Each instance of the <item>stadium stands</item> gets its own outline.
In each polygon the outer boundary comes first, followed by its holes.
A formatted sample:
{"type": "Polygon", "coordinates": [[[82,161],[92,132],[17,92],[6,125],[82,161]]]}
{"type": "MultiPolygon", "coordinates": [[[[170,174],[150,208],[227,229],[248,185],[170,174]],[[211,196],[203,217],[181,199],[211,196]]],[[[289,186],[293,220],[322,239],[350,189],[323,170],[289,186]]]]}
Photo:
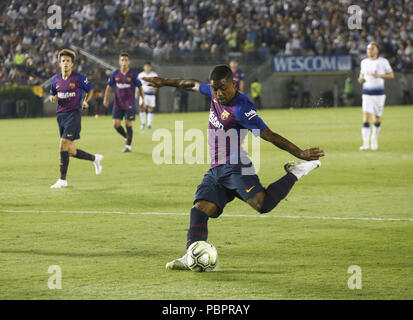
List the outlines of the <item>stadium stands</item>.
{"type": "MultiPolygon", "coordinates": [[[[349,0],[335,0],[321,1],[309,0],[303,1],[263,0],[108,0],[96,2],[80,0],[38,1],[12,0],[0,2],[0,83],[38,84],[49,78],[56,70],[56,53],[60,48],[73,44],[101,56],[115,54],[125,49],[138,56],[159,61],[204,63],[217,61],[228,53],[237,52],[249,60],[262,61],[271,55],[327,55],[351,54],[356,62],[365,53],[366,43],[374,39],[381,49],[381,53],[389,59],[395,70],[413,71],[413,2],[405,0],[363,1],[363,30],[349,30],[347,25],[349,0]],[[46,22],[49,15],[46,10],[52,3],[62,7],[62,30],[49,30],[46,22]]],[[[89,74],[94,72],[98,80],[104,71],[81,56],[79,62],[80,71],[89,74]]]]}

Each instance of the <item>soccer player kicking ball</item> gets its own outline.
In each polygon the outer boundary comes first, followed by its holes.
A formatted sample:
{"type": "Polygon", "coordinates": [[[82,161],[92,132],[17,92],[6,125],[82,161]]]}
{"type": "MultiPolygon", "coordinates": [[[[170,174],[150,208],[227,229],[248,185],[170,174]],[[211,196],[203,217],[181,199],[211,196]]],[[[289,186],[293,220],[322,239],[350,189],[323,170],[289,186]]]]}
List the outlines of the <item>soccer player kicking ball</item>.
{"type": "Polygon", "coordinates": [[[361,60],[360,73],[358,80],[359,83],[363,83],[362,98],[363,124],[361,133],[362,135],[363,144],[360,148],[361,151],[378,149],[378,137],[381,127],[381,120],[386,96],[384,88],[384,79],[394,79],[394,74],[388,60],[382,57],[379,57],[379,50],[375,42],[371,42],[367,47],[367,52],[368,58],[361,60]],[[374,122],[372,129],[371,140],[370,142],[370,122],[373,114],[374,122]]]}
{"type": "Polygon", "coordinates": [[[109,104],[109,97],[112,87],[116,85],[115,92],[115,98],[112,115],[114,128],[119,134],[125,138],[126,144],[122,152],[131,152],[132,150],[131,144],[133,137],[133,132],[132,121],[134,121],[136,117],[135,92],[136,88],[138,88],[141,96],[144,97],[144,94],[141,81],[139,80],[136,72],[131,70],[130,69],[130,61],[128,53],[120,53],[119,61],[120,69],[115,70],[111,75],[107,84],[104,96],[104,104],[107,108],[109,104]],[[121,124],[123,117],[125,117],[126,132],[121,124]]]}
{"type": "Polygon", "coordinates": [[[61,188],[69,186],[66,179],[70,156],[80,159],[92,161],[95,167],[95,171],[98,176],[102,170],[101,162],[104,156],[100,154],[92,155],[75,147],[74,140],[80,139],[81,123],[81,115],[80,108],[87,109],[89,100],[93,97],[93,86],[84,75],[79,74],[72,71],[75,58],[75,52],[67,49],[62,49],[58,55],[58,59],[61,69],[61,73],[53,77],[50,92],[50,101],[53,103],[58,103],[57,110],[57,119],[60,135],[60,179],[50,188],[61,188]],[[82,98],[82,90],[88,93],[83,102],[81,102],[82,98]]]}
{"type": "MultiPolygon", "coordinates": [[[[231,69],[225,65],[219,65],[214,67],[210,75],[209,84],[191,79],[168,79],[157,77],[143,79],[158,89],[163,86],[170,86],[185,90],[198,92],[211,98],[209,120],[208,141],[211,157],[211,167],[204,177],[196,192],[193,206],[190,213],[190,221],[186,244],[187,248],[196,241],[207,240],[208,232],[207,223],[209,218],[217,218],[223,211],[225,205],[237,197],[248,203],[251,207],[261,213],[266,213],[275,208],[280,201],[286,197],[296,181],[321,165],[319,158],[324,156],[324,152],[318,148],[312,148],[303,150],[281,136],[271,131],[256,112],[256,106],[249,100],[247,96],[237,91],[231,69]],[[297,157],[307,161],[292,162],[285,165],[286,175],[265,188],[261,184],[245,151],[241,147],[247,132],[246,128],[254,134],[297,157]],[[238,140],[234,149],[233,135],[228,139],[230,131],[236,131],[238,140]]],[[[186,262],[186,255],[165,265],[167,269],[176,270],[188,270],[186,262]]]]}

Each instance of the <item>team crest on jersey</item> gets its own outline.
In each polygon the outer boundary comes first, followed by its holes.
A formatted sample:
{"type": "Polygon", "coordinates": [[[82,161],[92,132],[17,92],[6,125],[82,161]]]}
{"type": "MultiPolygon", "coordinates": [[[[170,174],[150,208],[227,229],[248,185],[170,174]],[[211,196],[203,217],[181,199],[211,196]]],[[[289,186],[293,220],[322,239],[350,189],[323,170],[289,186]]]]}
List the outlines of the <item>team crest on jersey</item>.
{"type": "Polygon", "coordinates": [[[76,87],[76,84],[74,83],[70,83],[69,86],[72,90],[73,89],[76,87]]]}
{"type": "Polygon", "coordinates": [[[225,109],[221,114],[221,120],[225,121],[226,120],[227,120],[230,114],[225,109]]]}
{"type": "Polygon", "coordinates": [[[126,79],[129,83],[132,79],[130,77],[127,77],[126,79]]]}

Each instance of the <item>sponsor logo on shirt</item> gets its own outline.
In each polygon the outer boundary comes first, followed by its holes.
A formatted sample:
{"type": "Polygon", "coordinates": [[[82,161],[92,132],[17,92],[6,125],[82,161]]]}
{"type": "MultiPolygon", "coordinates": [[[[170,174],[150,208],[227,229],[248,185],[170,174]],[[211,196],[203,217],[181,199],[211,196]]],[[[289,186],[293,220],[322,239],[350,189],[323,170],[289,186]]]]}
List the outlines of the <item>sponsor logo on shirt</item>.
{"type": "Polygon", "coordinates": [[[130,88],[131,86],[131,84],[125,83],[116,83],[117,88],[121,89],[130,88]]]}
{"type": "Polygon", "coordinates": [[[59,99],[64,99],[76,97],[76,93],[74,92],[58,92],[57,95],[59,99]]]}
{"type": "Polygon", "coordinates": [[[223,127],[224,127],[222,123],[221,124],[215,114],[211,111],[210,110],[209,121],[209,122],[215,127],[219,129],[223,129],[223,127]]]}
{"type": "Polygon", "coordinates": [[[245,114],[245,115],[248,119],[249,120],[250,120],[257,115],[256,111],[255,110],[251,110],[248,112],[243,114],[245,114]]]}

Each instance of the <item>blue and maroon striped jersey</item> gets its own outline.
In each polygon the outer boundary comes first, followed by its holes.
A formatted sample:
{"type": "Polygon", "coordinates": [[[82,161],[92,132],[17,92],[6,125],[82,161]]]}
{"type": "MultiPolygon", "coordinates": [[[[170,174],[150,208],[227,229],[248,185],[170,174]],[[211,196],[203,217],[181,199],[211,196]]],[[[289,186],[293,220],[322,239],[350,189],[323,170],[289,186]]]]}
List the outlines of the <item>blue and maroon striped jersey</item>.
{"type": "Polygon", "coordinates": [[[209,119],[208,136],[208,142],[211,159],[211,168],[227,163],[238,164],[242,163],[246,165],[248,160],[247,152],[241,148],[249,129],[256,136],[260,135],[260,131],[269,128],[257,114],[256,107],[248,98],[245,94],[238,92],[233,100],[227,105],[221,105],[211,89],[210,85],[206,83],[201,83],[199,89],[200,93],[211,98],[209,119]]]}
{"type": "Polygon", "coordinates": [[[75,72],[72,72],[68,78],[64,80],[61,73],[54,76],[51,84],[50,95],[54,96],[57,95],[58,101],[57,113],[64,112],[68,112],[82,108],[81,106],[82,91],[89,92],[93,89],[93,85],[89,82],[85,76],[75,72]]]}
{"type": "Polygon", "coordinates": [[[111,74],[107,85],[111,86],[115,86],[115,100],[112,108],[124,110],[135,110],[135,93],[136,87],[141,87],[142,85],[141,81],[139,80],[136,72],[131,70],[124,74],[118,69],[111,74]]]}
{"type": "Polygon", "coordinates": [[[240,81],[243,80],[244,80],[244,73],[241,69],[237,69],[237,71],[233,72],[233,78],[236,82],[236,89],[239,90],[240,86],[240,81]]]}

